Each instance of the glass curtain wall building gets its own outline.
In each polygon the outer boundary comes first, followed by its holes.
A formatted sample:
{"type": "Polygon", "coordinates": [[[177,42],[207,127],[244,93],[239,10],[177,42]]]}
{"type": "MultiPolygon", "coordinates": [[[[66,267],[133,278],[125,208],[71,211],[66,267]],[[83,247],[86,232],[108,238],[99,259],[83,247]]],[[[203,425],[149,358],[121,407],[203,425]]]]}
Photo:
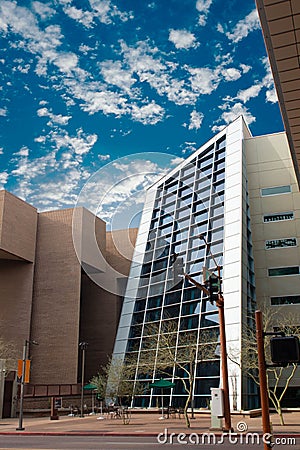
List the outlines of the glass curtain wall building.
{"type": "MultiPolygon", "coordinates": [[[[203,329],[216,345],[215,356],[196,362],[195,367],[194,404],[195,408],[206,407],[210,398],[210,388],[220,386],[220,366],[218,337],[219,333],[219,317],[216,305],[210,303],[208,297],[180,274],[181,270],[200,283],[203,283],[203,268],[214,271],[217,263],[221,268],[225,306],[225,315],[228,345],[233,352],[240,355],[243,327],[251,315],[255,298],[251,236],[245,167],[243,152],[243,137],[251,135],[240,117],[149,189],[142,217],[114,350],[114,357],[124,359],[129,356],[135,360],[137,369],[134,380],[147,384],[159,379],[161,375],[154,366],[146,375],[139,365],[141,355],[150,340],[154,340],[154,324],[158,329],[171,322],[176,332],[175,347],[179,346],[182,335],[189,335],[191,340],[200,346],[203,329]]],[[[240,410],[251,393],[251,385],[248,380],[243,378],[237,365],[228,360],[232,402],[240,410]]],[[[182,406],[185,402],[186,395],[181,382],[176,379],[177,369],[169,372],[169,380],[175,382],[176,386],[165,392],[165,405],[182,406]]],[[[156,406],[158,392],[152,389],[134,398],[134,406],[156,406]]],[[[160,351],[158,341],[156,351],[160,351]]]]}

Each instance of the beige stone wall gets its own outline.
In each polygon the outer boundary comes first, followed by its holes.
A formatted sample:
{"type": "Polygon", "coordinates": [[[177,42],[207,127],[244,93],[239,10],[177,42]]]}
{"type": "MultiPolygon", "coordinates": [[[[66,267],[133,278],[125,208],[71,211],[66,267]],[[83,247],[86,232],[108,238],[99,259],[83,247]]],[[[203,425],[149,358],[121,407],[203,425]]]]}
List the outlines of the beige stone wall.
{"type": "MultiPolygon", "coordinates": [[[[270,297],[275,296],[300,295],[300,275],[272,277],[268,277],[268,269],[271,268],[300,265],[300,194],[293,167],[289,149],[285,133],[280,133],[248,139],[245,144],[247,163],[248,184],[249,190],[252,234],[254,255],[256,290],[258,307],[265,311],[265,306],[269,309],[273,324],[281,326],[294,321],[296,325],[300,325],[300,305],[271,306],[270,297]],[[269,240],[296,237],[298,242],[296,247],[265,249],[265,241],[269,240]],[[294,219],[267,223],[263,223],[263,215],[269,213],[289,212],[294,211],[294,219]],[[260,189],[291,184],[292,189],[291,193],[262,197],[260,189]]],[[[300,375],[294,378],[293,384],[300,384],[300,375]]]]}
{"type": "Polygon", "coordinates": [[[0,249],[3,257],[3,252],[7,252],[11,255],[17,258],[21,258],[26,261],[33,262],[35,257],[36,232],[37,220],[37,212],[35,208],[6,191],[0,191],[0,220],[1,224],[0,231],[0,249]]]}
{"type": "Polygon", "coordinates": [[[5,191],[0,191],[0,337],[15,344],[21,358],[24,341],[29,339],[38,341],[38,346],[30,345],[31,369],[31,384],[76,384],[81,378],[81,357],[78,346],[79,342],[83,340],[89,343],[86,355],[86,382],[96,373],[101,365],[105,364],[112,351],[123,300],[118,295],[107,292],[83,271],[79,259],[83,261],[87,266],[104,275],[108,264],[119,271],[124,282],[128,274],[137,232],[136,229],[116,231],[113,238],[111,233],[106,234],[106,224],[84,208],[51,211],[38,214],[35,208],[5,191]],[[73,242],[74,232],[77,239],[76,251],[73,242]],[[88,239],[90,232],[95,236],[94,240],[88,239]]]}
{"type": "Polygon", "coordinates": [[[32,347],[32,383],[43,383],[47,384],[60,383],[77,383],[80,301],[80,290],[81,268],[74,249],[72,237],[72,223],[73,209],[48,212],[39,214],[37,240],[37,248],[33,303],[32,326],[32,338],[39,342],[39,347],[32,347]]]}
{"type": "Polygon", "coordinates": [[[25,339],[29,339],[30,333],[30,328],[33,284],[33,273],[34,267],[33,263],[35,255],[37,214],[36,209],[6,191],[0,191],[0,312],[0,337],[6,342],[12,343],[21,359],[22,351],[25,339]]]}

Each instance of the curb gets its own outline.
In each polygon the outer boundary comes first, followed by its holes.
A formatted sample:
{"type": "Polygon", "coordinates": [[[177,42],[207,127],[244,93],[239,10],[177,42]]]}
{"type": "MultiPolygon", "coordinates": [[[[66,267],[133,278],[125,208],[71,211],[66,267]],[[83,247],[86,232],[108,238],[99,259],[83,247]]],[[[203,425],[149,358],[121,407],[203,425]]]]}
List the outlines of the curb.
{"type": "MultiPolygon", "coordinates": [[[[5,435],[10,436],[98,436],[102,437],[106,436],[115,437],[156,437],[161,433],[153,432],[139,432],[135,433],[115,432],[102,432],[98,431],[92,432],[93,431],[85,432],[76,431],[72,432],[68,431],[54,432],[36,432],[26,431],[22,432],[12,431],[8,431],[6,432],[0,432],[0,435],[5,436],[5,435]]],[[[286,433],[274,434],[273,436],[276,438],[293,438],[300,439],[300,434],[290,433],[286,433]]],[[[228,435],[228,433],[214,433],[215,436],[219,437],[228,435]]],[[[260,433],[253,431],[249,433],[257,433],[261,438],[263,435],[260,431],[260,433]]],[[[208,431],[207,432],[197,433],[200,435],[210,433],[212,432],[208,431]]],[[[187,436],[192,433],[186,433],[186,437],[187,436]]],[[[238,433],[232,433],[234,435],[238,433]]]]}

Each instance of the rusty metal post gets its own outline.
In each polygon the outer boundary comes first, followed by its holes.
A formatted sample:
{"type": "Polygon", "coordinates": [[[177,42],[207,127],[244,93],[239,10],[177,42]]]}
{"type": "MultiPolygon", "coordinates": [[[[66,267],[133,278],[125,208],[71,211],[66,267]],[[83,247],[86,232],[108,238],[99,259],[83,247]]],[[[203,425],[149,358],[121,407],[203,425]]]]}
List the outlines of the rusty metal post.
{"type": "MultiPolygon", "coordinates": [[[[265,360],[263,328],[262,311],[255,311],[256,331],[257,344],[258,360],[259,376],[260,390],[260,394],[262,413],[262,423],[263,431],[264,435],[271,435],[271,429],[269,411],[269,403],[267,387],[266,366],[265,360]]],[[[267,450],[271,448],[271,444],[264,442],[264,450],[267,450]]]]}

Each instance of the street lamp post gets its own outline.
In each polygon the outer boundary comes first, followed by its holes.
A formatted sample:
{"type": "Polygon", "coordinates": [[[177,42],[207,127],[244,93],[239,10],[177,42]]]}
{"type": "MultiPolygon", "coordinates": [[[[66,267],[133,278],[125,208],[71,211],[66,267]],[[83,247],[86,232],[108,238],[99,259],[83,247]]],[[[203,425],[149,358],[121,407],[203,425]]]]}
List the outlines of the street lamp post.
{"type": "MultiPolygon", "coordinates": [[[[224,431],[232,431],[230,408],[229,394],[228,371],[227,359],[226,340],[225,324],[224,305],[224,298],[221,291],[221,267],[217,263],[204,236],[200,235],[200,239],[203,240],[208,250],[215,265],[216,265],[217,275],[220,285],[219,291],[217,295],[217,299],[215,301],[216,305],[218,308],[219,317],[220,339],[221,361],[222,371],[222,380],[224,399],[224,431]]],[[[206,287],[199,283],[187,274],[184,274],[186,278],[197,287],[202,290],[208,295],[210,295],[210,291],[206,287]]]]}
{"type": "Polygon", "coordinates": [[[84,417],[84,381],[85,363],[85,352],[87,348],[88,344],[88,343],[84,341],[79,343],[79,346],[81,350],[82,354],[82,358],[81,377],[81,412],[80,417],[84,417]]]}
{"type": "Polygon", "coordinates": [[[28,348],[30,343],[35,345],[39,344],[35,341],[33,341],[25,340],[23,348],[22,367],[21,385],[20,392],[20,399],[19,420],[19,424],[18,428],[15,429],[18,431],[24,431],[25,429],[23,426],[23,415],[24,395],[25,376],[26,362],[26,361],[28,357],[28,348]]]}

